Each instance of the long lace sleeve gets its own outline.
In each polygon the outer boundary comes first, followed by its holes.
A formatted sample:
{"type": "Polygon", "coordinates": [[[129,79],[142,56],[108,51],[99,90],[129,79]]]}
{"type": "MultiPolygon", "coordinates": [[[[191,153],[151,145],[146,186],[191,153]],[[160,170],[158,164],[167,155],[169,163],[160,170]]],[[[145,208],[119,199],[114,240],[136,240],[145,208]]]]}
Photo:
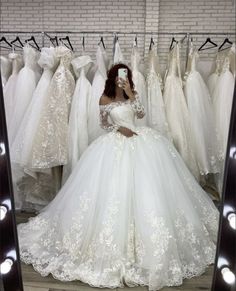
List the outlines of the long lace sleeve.
{"type": "Polygon", "coordinates": [[[144,107],[141,102],[140,100],[137,92],[135,92],[134,97],[135,95],[135,99],[134,100],[130,102],[131,106],[135,112],[136,115],[138,119],[142,119],[145,115],[145,111],[144,107]]]}
{"type": "Polygon", "coordinates": [[[108,109],[109,109],[108,105],[99,105],[100,111],[100,124],[101,128],[102,128],[107,131],[111,132],[112,131],[117,131],[119,128],[119,126],[114,124],[109,123],[108,118],[109,112],[108,114],[108,109]]]}

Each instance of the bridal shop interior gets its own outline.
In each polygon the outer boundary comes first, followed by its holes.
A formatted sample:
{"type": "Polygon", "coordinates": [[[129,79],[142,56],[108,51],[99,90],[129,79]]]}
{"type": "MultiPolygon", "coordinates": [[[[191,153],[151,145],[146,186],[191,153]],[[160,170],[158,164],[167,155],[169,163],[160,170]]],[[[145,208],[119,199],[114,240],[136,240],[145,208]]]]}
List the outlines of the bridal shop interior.
{"type": "Polygon", "coordinates": [[[235,89],[236,67],[236,13],[235,0],[179,0],[94,0],[68,1],[58,0],[0,0],[0,56],[1,60],[0,143],[0,291],[43,291],[108,289],[141,291],[209,290],[221,291],[236,290],[236,259],[234,248],[236,244],[236,201],[235,160],[236,138],[236,96],[235,89]]]}

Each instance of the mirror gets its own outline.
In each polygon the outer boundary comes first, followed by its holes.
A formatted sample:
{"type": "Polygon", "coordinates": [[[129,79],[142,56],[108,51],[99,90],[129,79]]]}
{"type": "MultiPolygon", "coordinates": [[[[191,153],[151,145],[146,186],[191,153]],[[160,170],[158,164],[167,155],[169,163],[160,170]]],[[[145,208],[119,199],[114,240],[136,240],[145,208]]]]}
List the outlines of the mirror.
{"type": "MultiPolygon", "coordinates": [[[[182,135],[178,135],[180,127],[174,123],[179,118],[176,114],[179,104],[173,103],[173,83],[176,89],[174,93],[179,102],[191,97],[191,90],[196,84],[187,84],[189,75],[194,79],[193,70],[195,66],[196,56],[192,50],[189,56],[185,79],[185,92],[178,91],[181,87],[179,81],[181,67],[176,61],[179,57],[178,44],[171,50],[168,70],[164,80],[165,84],[163,94],[168,128],[166,135],[141,124],[144,116],[142,94],[139,86],[143,77],[134,69],[139,57],[137,48],[133,47],[130,67],[121,65],[122,55],[117,42],[115,54],[118,64],[111,67],[107,65],[107,60],[103,58],[103,70],[109,68],[108,76],[115,86],[119,68],[127,68],[130,88],[124,90],[129,99],[124,99],[123,89],[116,87],[115,101],[104,81],[106,95],[100,102],[102,133],[92,132],[87,141],[86,149],[78,153],[78,149],[82,149],[86,140],[81,138],[75,141],[78,127],[68,127],[68,120],[70,125],[78,126],[75,117],[82,117],[84,112],[78,110],[85,105],[73,97],[79,95],[79,81],[83,80],[83,88],[89,96],[93,96],[93,89],[85,80],[86,75],[92,67],[92,59],[85,55],[72,59],[70,50],[62,46],[55,48],[42,49],[38,62],[44,70],[40,72],[35,62],[29,70],[27,60],[32,61],[38,59],[38,53],[29,46],[24,47],[25,60],[24,65],[15,52],[11,54],[13,67],[17,69],[18,76],[17,83],[12,82],[16,87],[17,96],[22,97],[9,104],[5,94],[1,100],[1,113],[3,133],[2,144],[7,145],[7,137],[3,99],[5,104],[9,146],[0,148],[5,160],[6,170],[2,185],[7,185],[6,196],[1,209],[2,220],[10,209],[8,229],[13,226],[8,244],[12,245],[12,253],[4,254],[8,261],[1,260],[1,272],[15,267],[16,273],[15,290],[22,290],[19,261],[9,259],[19,257],[16,234],[15,214],[21,253],[24,288],[70,288],[74,290],[79,286],[120,287],[138,284],[167,289],[168,284],[172,286],[180,285],[188,291],[198,286],[209,289],[211,285],[215,258],[220,200],[220,195],[223,183],[225,154],[221,159],[219,169],[216,175],[204,175],[196,179],[194,162],[200,162],[196,157],[202,148],[202,139],[198,143],[193,161],[190,149],[186,158],[184,148],[191,149],[194,145],[192,139],[188,139],[188,144],[181,146],[182,135]],[[9,162],[10,151],[14,199],[12,195],[11,176],[9,162]],[[134,79],[139,80],[133,92],[132,82],[134,79]],[[78,148],[66,143],[67,136],[78,148]],[[133,79],[129,78],[129,67],[133,68],[133,79]],[[75,163],[74,155],[79,161],[75,163]],[[91,134],[98,135],[97,139],[91,134]],[[71,150],[65,151],[68,146],[71,150]]],[[[154,128],[155,118],[150,119],[152,111],[146,99],[145,117],[154,128]]],[[[80,137],[83,137],[87,124],[80,124],[80,137]]],[[[147,95],[154,86],[147,82],[147,95]]],[[[211,160],[213,169],[215,164],[214,156],[211,160]]],[[[222,142],[226,149],[227,137],[222,142]]],[[[155,59],[150,52],[149,60],[155,59]]],[[[4,90],[7,84],[3,78],[4,90]]],[[[158,76],[156,68],[153,73],[158,76]]]]}

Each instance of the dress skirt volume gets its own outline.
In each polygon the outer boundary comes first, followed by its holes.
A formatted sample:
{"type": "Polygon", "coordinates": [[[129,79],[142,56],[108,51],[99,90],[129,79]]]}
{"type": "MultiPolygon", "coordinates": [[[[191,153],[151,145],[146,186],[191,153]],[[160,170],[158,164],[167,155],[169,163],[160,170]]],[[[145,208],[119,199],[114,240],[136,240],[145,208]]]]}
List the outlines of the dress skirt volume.
{"type": "Polygon", "coordinates": [[[109,131],[93,141],[83,154],[64,185],[52,202],[37,216],[18,226],[21,259],[27,264],[31,264],[43,277],[52,274],[54,278],[63,281],[80,280],[92,286],[114,288],[127,286],[148,286],[149,290],[158,290],[165,286],[181,285],[184,279],[202,274],[207,266],[214,262],[218,223],[218,212],[211,200],[198,184],[169,140],[151,128],[134,126],[135,116],[142,117],[144,113],[137,94],[134,101],[116,102],[100,106],[102,127],[109,131]],[[131,129],[138,134],[128,138],[117,131],[117,127],[122,125],[131,129]]]}

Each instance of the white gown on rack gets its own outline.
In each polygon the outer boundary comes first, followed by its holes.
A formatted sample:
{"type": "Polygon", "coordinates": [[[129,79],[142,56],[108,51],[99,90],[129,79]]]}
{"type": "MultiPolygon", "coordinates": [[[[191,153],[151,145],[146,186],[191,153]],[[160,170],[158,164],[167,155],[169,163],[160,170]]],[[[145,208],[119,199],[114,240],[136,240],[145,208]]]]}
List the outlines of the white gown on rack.
{"type": "Polygon", "coordinates": [[[213,93],[215,89],[218,82],[221,70],[221,63],[220,56],[221,55],[217,54],[215,62],[215,68],[214,72],[210,74],[207,80],[207,84],[210,94],[211,98],[213,103],[213,93]]]}
{"type": "Polygon", "coordinates": [[[189,65],[189,69],[185,76],[186,79],[184,89],[185,94],[187,101],[190,122],[189,127],[190,125],[191,138],[189,141],[193,150],[194,155],[198,166],[199,175],[206,175],[210,173],[215,173],[219,172],[216,132],[214,121],[213,108],[212,101],[207,87],[202,77],[196,68],[196,63],[198,56],[197,51],[191,50],[188,59],[189,65]]]}
{"type": "Polygon", "coordinates": [[[10,60],[6,57],[4,56],[0,56],[1,73],[1,79],[3,87],[5,86],[11,73],[12,68],[12,64],[10,60]]]}
{"type": "Polygon", "coordinates": [[[15,187],[14,193],[17,204],[17,208],[25,207],[25,202],[33,204],[35,205],[30,208],[36,208],[36,205],[47,205],[52,199],[54,192],[52,180],[50,173],[46,175],[36,173],[32,163],[32,149],[34,145],[34,139],[38,129],[40,118],[43,113],[47,98],[47,91],[56,67],[58,65],[58,61],[55,56],[55,49],[51,47],[52,48],[42,48],[42,49],[38,63],[43,70],[43,73],[34,92],[29,106],[28,107],[13,143],[10,149],[11,151],[11,157],[13,176],[13,183],[15,187]]]}
{"type": "Polygon", "coordinates": [[[68,161],[68,126],[71,100],[75,87],[75,81],[70,69],[70,65],[72,57],[72,52],[67,48],[63,46],[56,47],[56,57],[60,59],[60,63],[52,78],[47,92],[47,96],[45,100],[44,109],[41,115],[36,133],[34,139],[31,154],[31,168],[37,170],[49,169],[50,168],[66,164],[68,161]]]}
{"type": "Polygon", "coordinates": [[[224,61],[221,73],[216,87],[213,94],[213,102],[215,118],[215,122],[217,131],[219,148],[221,160],[225,159],[226,148],[228,139],[228,134],[231,112],[232,102],[233,98],[234,86],[235,80],[230,70],[230,60],[228,55],[226,55],[224,61]]]}
{"type": "Polygon", "coordinates": [[[11,146],[12,142],[13,142],[23,118],[26,111],[30,103],[35,89],[37,84],[37,75],[35,71],[35,63],[37,60],[38,55],[36,51],[31,46],[26,45],[23,49],[24,66],[19,72],[15,89],[16,94],[15,98],[15,102],[13,110],[13,115],[14,117],[11,121],[8,128],[9,145],[11,146]]]}
{"type": "Polygon", "coordinates": [[[181,285],[183,279],[202,274],[207,266],[214,262],[218,223],[218,212],[210,198],[200,187],[187,168],[173,145],[156,131],[147,127],[137,127],[134,122],[136,116],[143,117],[143,108],[137,96],[135,101],[116,102],[100,106],[102,127],[110,132],[101,136],[92,143],[83,154],[65,184],[55,198],[37,217],[31,218],[29,222],[18,225],[18,233],[21,257],[25,263],[30,264],[43,276],[52,274],[54,278],[64,281],[80,280],[92,286],[114,288],[127,286],[147,285],[150,290],[157,290],[164,286],[181,285]],[[129,139],[116,131],[118,126],[127,127],[138,133],[129,139]],[[107,121],[109,115],[113,124],[107,121]]]}
{"type": "Polygon", "coordinates": [[[162,80],[160,74],[157,70],[158,65],[157,62],[157,56],[153,50],[150,50],[148,55],[147,74],[146,82],[147,86],[147,96],[148,104],[147,108],[148,114],[148,125],[152,128],[158,131],[163,135],[169,138],[169,132],[164,103],[162,93],[162,80]]]}
{"type": "Polygon", "coordinates": [[[121,50],[118,39],[115,44],[114,52],[113,63],[114,64],[120,63],[124,63],[125,62],[122,51],[121,50]]]}
{"type": "Polygon", "coordinates": [[[99,126],[99,100],[105,88],[105,82],[107,78],[108,60],[108,58],[102,44],[100,44],[97,49],[96,56],[97,68],[92,84],[92,94],[91,99],[89,102],[88,119],[88,123],[89,143],[90,143],[94,140],[101,135],[105,133],[103,129],[99,126]]]}
{"type": "Polygon", "coordinates": [[[70,115],[69,120],[68,143],[68,162],[63,168],[63,180],[65,181],[71,173],[74,167],[82,154],[87,148],[89,143],[88,134],[88,116],[89,102],[91,101],[92,89],[91,85],[87,78],[86,79],[86,74],[92,64],[92,59],[88,56],[82,56],[76,58],[72,60],[72,64],[74,71],[78,78],[75,89],[72,99],[70,115]]]}
{"type": "Polygon", "coordinates": [[[190,136],[189,123],[189,118],[187,106],[185,97],[183,92],[182,85],[181,75],[180,71],[179,48],[177,44],[170,53],[170,60],[168,72],[166,76],[163,95],[164,101],[166,107],[166,111],[167,119],[171,135],[175,146],[193,174],[198,178],[198,171],[196,162],[189,141],[190,136]]]}
{"type": "Polygon", "coordinates": [[[15,87],[16,89],[16,84],[19,72],[22,67],[23,64],[22,59],[20,55],[16,53],[10,53],[8,57],[12,62],[12,73],[3,89],[4,99],[5,110],[6,116],[7,126],[9,126],[10,122],[10,121],[13,117],[13,110],[15,102],[16,94],[15,87]]]}
{"type": "Polygon", "coordinates": [[[147,125],[149,116],[148,115],[148,107],[147,92],[146,83],[145,79],[143,75],[139,70],[139,64],[141,60],[140,53],[139,55],[138,48],[135,46],[133,46],[131,57],[132,78],[133,80],[135,89],[138,93],[141,99],[143,105],[147,113],[144,117],[144,118],[136,120],[137,125],[143,126],[141,125],[147,125]]]}

